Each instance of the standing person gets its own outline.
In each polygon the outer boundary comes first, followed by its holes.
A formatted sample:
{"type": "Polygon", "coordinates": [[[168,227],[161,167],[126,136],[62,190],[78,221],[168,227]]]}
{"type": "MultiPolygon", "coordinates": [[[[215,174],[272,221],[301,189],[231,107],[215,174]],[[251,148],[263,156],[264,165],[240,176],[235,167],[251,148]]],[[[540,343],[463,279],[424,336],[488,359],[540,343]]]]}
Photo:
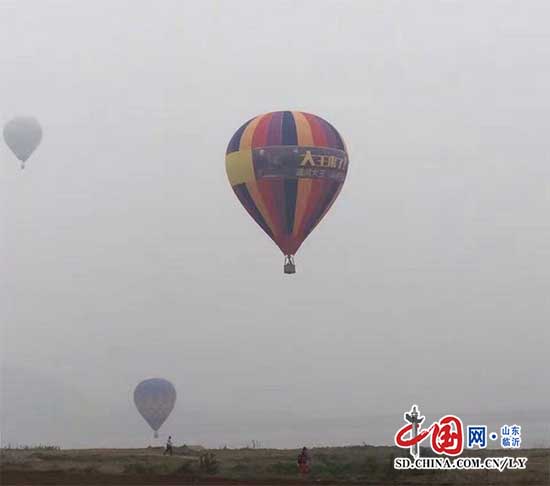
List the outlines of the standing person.
{"type": "Polygon", "coordinates": [[[298,458],[297,462],[299,470],[301,474],[307,474],[310,472],[311,458],[311,457],[307,448],[305,447],[304,446],[298,458]]]}
{"type": "Polygon", "coordinates": [[[167,455],[165,454],[169,453],[171,457],[173,455],[173,451],[172,442],[171,436],[169,436],[166,443],[166,448],[163,454],[163,455],[167,455]]]}

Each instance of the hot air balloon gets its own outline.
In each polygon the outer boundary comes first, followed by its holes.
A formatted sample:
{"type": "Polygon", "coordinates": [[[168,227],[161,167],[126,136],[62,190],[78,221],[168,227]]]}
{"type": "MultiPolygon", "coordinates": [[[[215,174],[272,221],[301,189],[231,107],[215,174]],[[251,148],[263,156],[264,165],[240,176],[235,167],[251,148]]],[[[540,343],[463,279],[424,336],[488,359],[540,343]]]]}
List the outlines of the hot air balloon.
{"type": "Polygon", "coordinates": [[[345,180],[348,168],[348,157],[346,147],[341,136],[333,126],[318,116],[298,111],[279,111],[258,116],[248,121],[238,129],[231,139],[226,152],[226,168],[229,181],[236,195],[249,214],[277,245],[285,256],[284,273],[295,273],[294,255],[302,243],[325,215],[339,194],[345,180]]]}
{"type": "Polygon", "coordinates": [[[25,163],[40,143],[42,138],[42,129],[38,121],[32,117],[16,117],[10,121],[4,126],[3,133],[4,139],[6,143],[15,155],[21,162],[21,168],[25,168],[25,163]]]}
{"type": "Polygon", "coordinates": [[[154,431],[154,438],[158,437],[158,430],[165,421],[173,409],[176,401],[176,391],[171,382],[161,378],[154,378],[141,381],[134,390],[134,400],[136,407],[141,415],[154,431]]]}

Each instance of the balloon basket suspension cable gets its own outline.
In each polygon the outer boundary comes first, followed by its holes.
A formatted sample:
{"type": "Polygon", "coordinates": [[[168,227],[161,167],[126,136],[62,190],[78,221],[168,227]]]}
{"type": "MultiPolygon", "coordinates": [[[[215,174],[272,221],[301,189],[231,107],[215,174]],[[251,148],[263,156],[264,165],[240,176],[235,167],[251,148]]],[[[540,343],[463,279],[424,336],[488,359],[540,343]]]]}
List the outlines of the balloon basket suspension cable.
{"type": "Polygon", "coordinates": [[[285,256],[284,269],[284,273],[287,274],[292,274],[296,273],[296,267],[294,262],[293,255],[287,255],[285,256]]]}

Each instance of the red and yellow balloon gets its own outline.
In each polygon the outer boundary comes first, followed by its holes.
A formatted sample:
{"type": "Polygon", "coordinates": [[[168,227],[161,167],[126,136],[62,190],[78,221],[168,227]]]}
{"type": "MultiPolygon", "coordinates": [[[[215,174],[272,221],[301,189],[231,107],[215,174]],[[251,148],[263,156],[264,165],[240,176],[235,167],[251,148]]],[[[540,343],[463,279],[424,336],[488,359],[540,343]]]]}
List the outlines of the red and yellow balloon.
{"type": "Polygon", "coordinates": [[[277,111],[258,116],[243,124],[232,137],[226,152],[226,169],[230,184],[241,203],[252,217],[279,247],[285,256],[285,273],[295,273],[293,257],[302,243],[325,215],[339,194],[345,180],[348,168],[348,154],[342,138],[336,129],[326,121],[315,115],[297,111],[277,111]]]}

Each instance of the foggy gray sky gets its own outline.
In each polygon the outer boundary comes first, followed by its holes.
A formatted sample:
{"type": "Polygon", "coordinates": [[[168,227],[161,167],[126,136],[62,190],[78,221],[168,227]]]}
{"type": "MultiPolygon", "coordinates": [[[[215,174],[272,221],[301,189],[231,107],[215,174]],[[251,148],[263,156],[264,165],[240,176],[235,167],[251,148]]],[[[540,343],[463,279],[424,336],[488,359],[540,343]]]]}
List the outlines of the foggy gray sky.
{"type": "Polygon", "coordinates": [[[449,412],[461,415],[466,423],[523,424],[525,445],[549,445],[550,199],[549,129],[550,99],[550,3],[543,1],[290,1],[0,0],[0,124],[21,113],[38,117],[45,137],[23,172],[7,146],[0,144],[1,180],[2,444],[54,443],[65,447],[140,446],[152,443],[151,432],[132,404],[132,390],[141,379],[159,376],[171,380],[178,390],[177,406],[161,430],[161,441],[170,433],[177,442],[240,446],[256,439],[269,446],[361,443],[390,444],[406,410],[415,401],[430,422],[449,412]],[[306,110],[326,118],[343,134],[350,152],[350,175],[336,204],[297,254],[297,275],[282,275],[282,254],[240,206],[226,179],[224,153],[231,135],[245,121],[262,112],[286,109],[306,110]]]}

